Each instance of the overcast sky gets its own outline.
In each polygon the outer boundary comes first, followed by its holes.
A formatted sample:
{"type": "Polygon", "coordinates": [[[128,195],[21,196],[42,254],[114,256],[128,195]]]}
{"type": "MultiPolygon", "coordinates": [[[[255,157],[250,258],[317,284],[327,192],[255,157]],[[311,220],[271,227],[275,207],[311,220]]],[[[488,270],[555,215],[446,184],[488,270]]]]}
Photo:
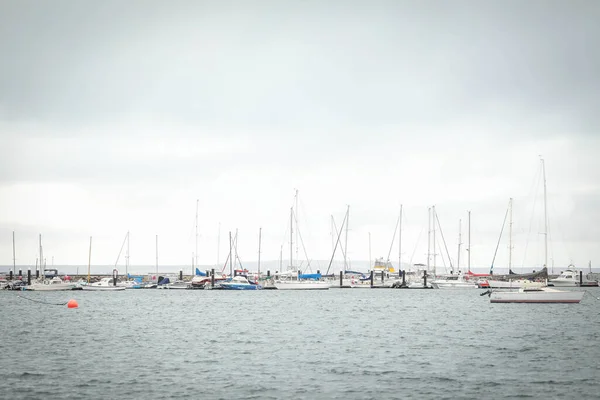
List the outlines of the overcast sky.
{"type": "MultiPolygon", "coordinates": [[[[463,239],[462,268],[466,265],[467,211],[471,209],[471,266],[488,269],[494,257],[509,199],[513,197],[513,268],[539,268],[543,263],[543,186],[540,179],[540,154],[546,164],[549,231],[549,262],[557,271],[572,262],[582,268],[600,265],[600,23],[600,1],[236,1],[0,1],[0,264],[12,265],[12,235],[15,231],[17,264],[35,265],[41,233],[47,264],[87,265],[90,235],[93,239],[92,265],[114,265],[127,230],[131,232],[130,248],[132,265],[155,265],[157,234],[159,265],[191,264],[196,245],[195,220],[198,200],[198,263],[222,263],[228,251],[228,232],[238,230],[238,251],[241,261],[257,260],[258,232],[262,226],[262,260],[289,259],[289,215],[297,188],[300,231],[309,260],[328,260],[332,255],[331,214],[339,228],[349,204],[348,258],[355,261],[388,256],[401,203],[403,207],[402,263],[426,263],[429,206],[435,205],[450,256],[456,264],[460,219],[463,239]]],[[[506,270],[508,259],[508,225],[500,241],[494,269],[506,270]]],[[[389,257],[398,262],[398,236],[389,257]]],[[[307,259],[300,248],[298,258],[307,259]]]]}

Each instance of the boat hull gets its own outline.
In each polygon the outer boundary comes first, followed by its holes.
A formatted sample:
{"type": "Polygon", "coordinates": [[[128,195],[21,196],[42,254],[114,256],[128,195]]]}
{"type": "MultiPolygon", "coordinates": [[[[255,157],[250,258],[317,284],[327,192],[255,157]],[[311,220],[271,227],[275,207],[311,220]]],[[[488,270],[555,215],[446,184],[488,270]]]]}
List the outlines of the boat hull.
{"type": "Polygon", "coordinates": [[[121,291],[126,290],[126,287],[122,286],[99,286],[85,285],[81,287],[82,290],[87,291],[121,291]]]}
{"type": "Polygon", "coordinates": [[[61,291],[74,290],[76,286],[75,284],[33,284],[29,286],[26,286],[24,290],[39,291],[61,291]]]}
{"type": "Polygon", "coordinates": [[[231,284],[221,283],[220,285],[221,289],[226,290],[258,290],[262,289],[262,287],[258,285],[254,285],[250,284],[246,285],[242,284],[231,284]]]}
{"type": "Polygon", "coordinates": [[[582,291],[552,291],[552,292],[541,290],[539,291],[500,292],[496,291],[490,294],[490,303],[579,303],[582,299],[585,293],[582,291]]]}
{"type": "Polygon", "coordinates": [[[288,282],[284,281],[279,282],[275,282],[274,285],[278,290],[328,290],[331,286],[330,282],[318,281],[290,281],[288,282]]]}

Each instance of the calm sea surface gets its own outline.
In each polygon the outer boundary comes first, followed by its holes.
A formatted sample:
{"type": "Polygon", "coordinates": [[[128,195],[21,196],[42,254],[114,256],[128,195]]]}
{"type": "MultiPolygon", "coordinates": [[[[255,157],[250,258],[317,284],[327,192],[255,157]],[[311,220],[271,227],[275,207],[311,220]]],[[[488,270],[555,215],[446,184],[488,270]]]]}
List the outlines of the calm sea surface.
{"type": "Polygon", "coordinates": [[[114,399],[167,398],[213,399],[385,399],[389,398],[442,399],[563,398],[567,399],[600,398],[600,299],[600,289],[591,288],[580,304],[490,304],[487,296],[479,296],[480,291],[334,289],[326,291],[245,291],[130,290],[110,293],[73,291],[49,293],[0,291],[0,333],[2,340],[0,358],[0,398],[21,399],[109,398],[114,399]],[[17,296],[57,303],[76,298],[79,309],[33,302],[17,296]]]}

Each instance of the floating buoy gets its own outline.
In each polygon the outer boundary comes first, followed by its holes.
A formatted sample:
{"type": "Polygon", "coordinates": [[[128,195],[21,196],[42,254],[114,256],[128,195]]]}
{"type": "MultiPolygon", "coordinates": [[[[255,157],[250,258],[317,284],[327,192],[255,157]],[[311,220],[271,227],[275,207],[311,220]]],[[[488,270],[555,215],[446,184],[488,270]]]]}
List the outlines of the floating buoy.
{"type": "Polygon", "coordinates": [[[78,308],[78,304],[76,300],[72,299],[70,299],[67,304],[67,307],[70,308],[78,308]]]}

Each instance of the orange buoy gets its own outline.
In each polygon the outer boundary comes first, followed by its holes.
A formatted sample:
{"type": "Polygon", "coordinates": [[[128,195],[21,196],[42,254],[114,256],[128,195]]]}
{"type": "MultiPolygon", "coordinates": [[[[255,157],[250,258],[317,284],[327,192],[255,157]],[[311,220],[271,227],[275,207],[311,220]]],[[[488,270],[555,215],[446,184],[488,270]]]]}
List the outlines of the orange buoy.
{"type": "Polygon", "coordinates": [[[78,308],[78,304],[76,300],[72,299],[70,299],[67,304],[67,307],[70,308],[78,308]]]}

